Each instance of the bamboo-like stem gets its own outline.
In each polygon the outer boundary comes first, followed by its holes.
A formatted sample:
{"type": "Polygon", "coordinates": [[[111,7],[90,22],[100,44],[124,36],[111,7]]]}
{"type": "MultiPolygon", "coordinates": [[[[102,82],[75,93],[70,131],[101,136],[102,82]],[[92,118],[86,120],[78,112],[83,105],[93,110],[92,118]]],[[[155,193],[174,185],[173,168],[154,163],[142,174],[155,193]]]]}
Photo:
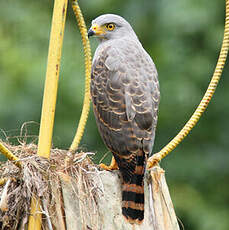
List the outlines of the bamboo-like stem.
{"type": "Polygon", "coordinates": [[[41,228],[42,220],[41,216],[42,217],[40,205],[40,201],[34,197],[32,197],[31,202],[31,216],[30,214],[29,219],[28,230],[40,230],[41,228]]]}
{"type": "MultiPolygon", "coordinates": [[[[52,140],[53,129],[56,104],[60,64],[65,23],[67,7],[68,0],[55,0],[53,12],[52,25],[50,37],[49,49],[47,67],[45,84],[44,91],[42,111],[40,128],[38,146],[38,150],[37,155],[44,157],[49,158],[52,140]]],[[[40,230],[42,221],[41,218],[40,202],[33,197],[31,204],[31,216],[30,214],[28,229],[31,230],[40,230]]]]}
{"type": "Polygon", "coordinates": [[[15,165],[21,168],[21,162],[19,160],[19,158],[18,158],[7,148],[0,142],[0,152],[5,156],[9,159],[8,160],[12,161],[15,165]]]}
{"type": "Polygon", "coordinates": [[[0,186],[4,185],[8,179],[9,178],[0,178],[0,186]]]}
{"type": "Polygon", "coordinates": [[[59,77],[60,63],[64,33],[65,21],[66,17],[67,5],[68,0],[55,0],[53,14],[52,25],[50,37],[49,49],[47,65],[46,77],[44,91],[42,111],[38,145],[38,155],[49,158],[50,151],[51,147],[53,130],[55,110],[56,106],[56,101],[59,77]]]}
{"type": "Polygon", "coordinates": [[[173,150],[175,149],[180,142],[184,139],[199,120],[202,115],[206,109],[215,91],[221,76],[226,60],[228,52],[229,46],[229,0],[226,0],[226,8],[225,25],[224,36],[220,54],[218,60],[214,73],[210,82],[207,90],[205,94],[197,108],[189,120],[182,129],[165,147],[161,149],[161,151],[155,154],[151,157],[148,160],[147,165],[148,169],[152,167],[160,161],[166,156],[173,150]]]}
{"type": "Polygon", "coordinates": [[[90,85],[91,65],[91,52],[90,43],[87,34],[87,30],[83,16],[77,1],[76,0],[72,0],[72,7],[77,20],[78,25],[81,35],[83,44],[85,60],[85,91],[83,107],[78,127],[74,138],[69,150],[72,152],[76,151],[83,135],[88,116],[90,108],[90,85]]]}

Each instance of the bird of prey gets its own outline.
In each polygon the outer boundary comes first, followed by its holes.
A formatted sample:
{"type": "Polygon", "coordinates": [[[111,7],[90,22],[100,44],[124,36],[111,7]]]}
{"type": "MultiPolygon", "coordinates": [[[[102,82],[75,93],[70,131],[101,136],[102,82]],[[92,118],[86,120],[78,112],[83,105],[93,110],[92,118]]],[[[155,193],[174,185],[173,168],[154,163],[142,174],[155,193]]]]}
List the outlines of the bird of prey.
{"type": "Polygon", "coordinates": [[[88,36],[94,36],[98,38],[99,44],[94,55],[91,73],[91,85],[90,87],[94,113],[99,131],[104,142],[113,155],[112,161],[110,167],[102,164],[101,167],[108,170],[119,169],[122,176],[122,213],[129,222],[140,224],[144,218],[144,175],[147,158],[151,153],[154,142],[157,119],[158,108],[160,95],[157,70],[154,63],[149,55],[142,46],[130,24],[125,19],[120,16],[112,14],[106,14],[98,17],[92,21],[92,25],[88,32],[88,36]]]}

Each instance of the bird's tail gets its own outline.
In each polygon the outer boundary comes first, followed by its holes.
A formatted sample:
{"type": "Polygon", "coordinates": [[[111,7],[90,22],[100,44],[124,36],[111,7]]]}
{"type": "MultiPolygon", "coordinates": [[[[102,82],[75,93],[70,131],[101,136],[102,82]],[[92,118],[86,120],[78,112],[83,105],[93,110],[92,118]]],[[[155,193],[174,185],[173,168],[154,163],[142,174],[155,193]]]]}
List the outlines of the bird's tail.
{"type": "Polygon", "coordinates": [[[125,157],[119,157],[121,155],[113,154],[118,165],[122,176],[122,213],[125,218],[132,224],[139,224],[143,221],[144,217],[144,183],[145,161],[145,154],[141,149],[134,157],[130,154],[130,158],[125,157]]]}
{"type": "Polygon", "coordinates": [[[144,217],[144,183],[145,161],[145,157],[143,152],[139,152],[141,153],[135,157],[134,163],[130,161],[131,162],[126,163],[125,167],[124,168],[120,168],[121,173],[123,177],[122,190],[122,213],[127,220],[131,223],[135,223],[139,224],[143,221],[144,217]],[[132,168],[131,172],[127,169],[129,169],[132,168]]]}
{"type": "Polygon", "coordinates": [[[143,180],[144,172],[142,177],[142,175],[134,174],[130,183],[126,183],[124,182],[122,186],[122,213],[129,223],[133,224],[135,223],[139,224],[143,221],[144,217],[144,182],[143,180]]]}

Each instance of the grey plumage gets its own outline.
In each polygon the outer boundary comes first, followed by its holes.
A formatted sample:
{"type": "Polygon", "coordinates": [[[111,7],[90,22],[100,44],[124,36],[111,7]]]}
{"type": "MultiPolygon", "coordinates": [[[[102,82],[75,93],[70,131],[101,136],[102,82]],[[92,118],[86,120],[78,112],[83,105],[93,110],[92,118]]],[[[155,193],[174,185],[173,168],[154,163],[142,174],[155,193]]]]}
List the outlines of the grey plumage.
{"type": "MultiPolygon", "coordinates": [[[[92,21],[92,25],[96,25],[104,28],[104,33],[98,34],[99,43],[93,59],[91,78],[91,93],[94,111],[98,127],[103,140],[114,156],[122,173],[124,185],[129,184],[139,186],[143,186],[143,178],[147,156],[151,153],[154,141],[159,101],[160,95],[157,70],[151,58],[142,46],[131,26],[126,20],[119,16],[111,14],[107,14],[99,17],[92,21]],[[116,27],[111,31],[106,30],[104,26],[112,22],[116,27]],[[137,180],[135,175],[141,175],[141,178],[137,180]]],[[[128,203],[124,209],[123,213],[129,221],[137,222],[135,220],[142,221],[141,217],[136,217],[128,203]]],[[[124,200],[128,199],[123,196],[124,200]]]]}

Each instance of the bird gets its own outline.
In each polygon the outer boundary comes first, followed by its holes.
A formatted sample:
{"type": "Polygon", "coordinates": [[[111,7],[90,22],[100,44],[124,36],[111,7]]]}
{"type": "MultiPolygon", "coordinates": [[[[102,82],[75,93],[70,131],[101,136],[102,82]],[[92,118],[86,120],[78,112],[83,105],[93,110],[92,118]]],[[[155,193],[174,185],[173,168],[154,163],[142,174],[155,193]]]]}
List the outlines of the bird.
{"type": "Polygon", "coordinates": [[[160,94],[157,69],[150,55],[146,52],[130,24],[121,16],[113,14],[105,14],[99,16],[92,21],[90,29],[88,31],[88,37],[97,37],[99,42],[94,55],[92,63],[90,90],[94,114],[99,132],[105,144],[113,155],[110,166],[104,164],[100,164],[102,169],[111,170],[119,169],[121,175],[122,205],[122,214],[129,223],[134,224],[141,224],[144,219],[144,177],[147,159],[151,153],[154,144],[156,125],[157,125],[160,94]]]}

